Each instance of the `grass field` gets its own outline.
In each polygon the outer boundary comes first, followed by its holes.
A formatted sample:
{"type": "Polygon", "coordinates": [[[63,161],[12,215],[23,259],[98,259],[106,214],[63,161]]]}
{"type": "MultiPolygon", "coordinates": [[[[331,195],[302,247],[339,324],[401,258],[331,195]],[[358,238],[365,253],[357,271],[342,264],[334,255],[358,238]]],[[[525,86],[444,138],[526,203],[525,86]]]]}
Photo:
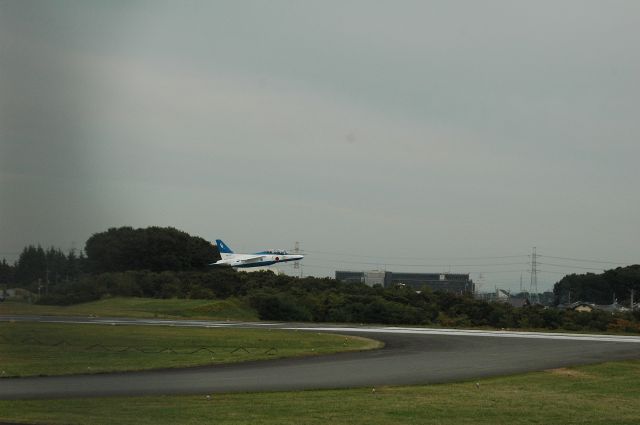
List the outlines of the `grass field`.
{"type": "Polygon", "coordinates": [[[640,361],[627,361],[480,380],[478,388],[474,382],[425,386],[391,387],[341,390],[211,395],[209,400],[205,394],[196,396],[115,398],[24,401],[0,401],[0,420],[16,422],[56,424],[273,424],[347,424],[351,425],[406,424],[468,425],[495,424],[571,424],[634,425],[640,423],[640,414],[637,406],[640,401],[640,361]]]}
{"type": "Polygon", "coordinates": [[[252,321],[259,320],[256,312],[238,299],[212,300],[168,299],[134,298],[108,298],[102,300],[68,306],[58,306],[38,305],[21,302],[8,302],[0,303],[0,314],[13,315],[25,315],[29,314],[40,315],[93,316],[104,317],[166,318],[187,318],[196,319],[252,321]]]}
{"type": "MultiPolygon", "coordinates": [[[[180,367],[331,353],[333,352],[369,349],[378,347],[379,343],[369,339],[317,333],[276,330],[214,328],[206,329],[194,328],[60,324],[16,322],[0,323],[0,377],[39,375],[52,375],[180,367]]],[[[7,385],[7,381],[0,380],[0,385],[7,385]]]]}
{"type": "MultiPolygon", "coordinates": [[[[239,299],[233,298],[218,300],[132,298],[114,297],[91,302],[67,306],[56,306],[29,304],[25,302],[7,301],[0,303],[0,315],[46,315],[69,316],[104,317],[156,318],[163,319],[193,319],[235,321],[260,321],[256,311],[239,299]]],[[[505,330],[548,332],[552,333],[565,332],[584,334],[595,333],[590,331],[569,331],[562,329],[555,329],[518,328],[505,330]]],[[[468,326],[463,329],[496,330],[496,328],[485,326],[476,327],[468,326]]],[[[631,333],[620,331],[599,332],[597,333],[627,335],[631,333]]],[[[451,328],[437,324],[429,324],[428,328],[451,328]]]]}

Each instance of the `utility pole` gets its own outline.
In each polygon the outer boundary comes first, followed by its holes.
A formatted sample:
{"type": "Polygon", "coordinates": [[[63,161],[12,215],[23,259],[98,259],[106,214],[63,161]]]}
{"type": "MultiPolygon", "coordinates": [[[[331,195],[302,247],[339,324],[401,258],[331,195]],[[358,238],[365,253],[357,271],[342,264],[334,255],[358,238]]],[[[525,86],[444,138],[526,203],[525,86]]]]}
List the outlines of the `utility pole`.
{"type": "Polygon", "coordinates": [[[631,289],[630,294],[630,309],[633,310],[634,308],[634,289],[631,289]]]}

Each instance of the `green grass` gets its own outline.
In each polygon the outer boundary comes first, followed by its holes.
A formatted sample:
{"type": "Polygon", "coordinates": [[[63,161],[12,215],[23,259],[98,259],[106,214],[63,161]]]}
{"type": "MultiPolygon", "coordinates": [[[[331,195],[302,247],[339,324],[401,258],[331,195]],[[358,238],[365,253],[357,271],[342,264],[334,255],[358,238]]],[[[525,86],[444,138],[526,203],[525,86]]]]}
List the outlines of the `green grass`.
{"type": "MultiPolygon", "coordinates": [[[[0,315],[41,315],[64,316],[108,317],[184,319],[193,319],[235,321],[259,321],[258,313],[242,301],[236,298],[217,300],[132,298],[117,297],[91,302],[67,306],[56,306],[29,304],[25,302],[7,301],[0,303],[0,315]]],[[[556,333],[637,335],[637,333],[618,331],[597,332],[593,331],[580,331],[561,329],[512,328],[506,329],[499,329],[488,326],[465,326],[457,329],[488,330],[500,330],[524,332],[541,332],[556,333]]],[[[449,329],[453,327],[436,324],[430,324],[423,327],[439,329],[449,329]]]]}
{"type": "Polygon", "coordinates": [[[224,394],[213,394],[209,400],[203,395],[193,396],[76,399],[66,400],[0,401],[0,420],[16,422],[58,424],[235,424],[347,424],[351,425],[404,424],[470,425],[493,424],[595,424],[610,425],[639,424],[640,418],[637,407],[640,400],[640,361],[626,361],[482,380],[478,389],[474,382],[425,386],[392,387],[356,389],[270,393],[224,394]]]}
{"type": "Polygon", "coordinates": [[[183,318],[198,319],[254,321],[259,319],[256,312],[240,300],[233,298],[222,300],[161,299],[139,298],[122,298],[118,297],[104,299],[97,301],[67,306],[59,306],[39,305],[8,301],[0,304],[0,314],[11,315],[56,315],[79,316],[117,317],[152,318],[183,318]]]}
{"type": "MultiPolygon", "coordinates": [[[[218,328],[203,329],[199,328],[140,326],[124,326],[8,322],[0,324],[0,377],[86,373],[180,367],[331,353],[375,348],[379,346],[378,342],[363,338],[319,333],[256,329],[218,328]]],[[[0,385],[10,385],[10,381],[0,381],[0,385]]]]}

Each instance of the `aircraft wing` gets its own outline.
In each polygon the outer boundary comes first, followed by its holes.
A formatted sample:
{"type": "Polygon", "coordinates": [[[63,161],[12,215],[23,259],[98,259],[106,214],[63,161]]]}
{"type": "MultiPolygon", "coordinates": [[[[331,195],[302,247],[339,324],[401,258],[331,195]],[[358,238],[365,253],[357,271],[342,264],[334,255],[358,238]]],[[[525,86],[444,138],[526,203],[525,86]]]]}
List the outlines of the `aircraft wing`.
{"type": "Polygon", "coordinates": [[[243,264],[248,264],[261,261],[264,257],[262,256],[255,256],[251,257],[245,257],[241,259],[237,259],[236,262],[243,264]]]}

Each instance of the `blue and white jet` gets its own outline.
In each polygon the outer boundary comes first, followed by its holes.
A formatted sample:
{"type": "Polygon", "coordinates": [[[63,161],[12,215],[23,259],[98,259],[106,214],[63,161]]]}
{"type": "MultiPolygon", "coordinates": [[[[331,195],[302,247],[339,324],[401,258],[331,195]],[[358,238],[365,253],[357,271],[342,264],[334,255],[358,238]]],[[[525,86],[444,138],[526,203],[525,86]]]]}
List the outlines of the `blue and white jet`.
{"type": "Polygon", "coordinates": [[[228,266],[240,268],[262,267],[284,262],[298,261],[305,257],[302,255],[294,255],[282,250],[268,250],[252,254],[239,254],[235,253],[221,240],[217,238],[216,243],[219,252],[221,256],[221,260],[211,264],[213,266],[228,266]]]}

